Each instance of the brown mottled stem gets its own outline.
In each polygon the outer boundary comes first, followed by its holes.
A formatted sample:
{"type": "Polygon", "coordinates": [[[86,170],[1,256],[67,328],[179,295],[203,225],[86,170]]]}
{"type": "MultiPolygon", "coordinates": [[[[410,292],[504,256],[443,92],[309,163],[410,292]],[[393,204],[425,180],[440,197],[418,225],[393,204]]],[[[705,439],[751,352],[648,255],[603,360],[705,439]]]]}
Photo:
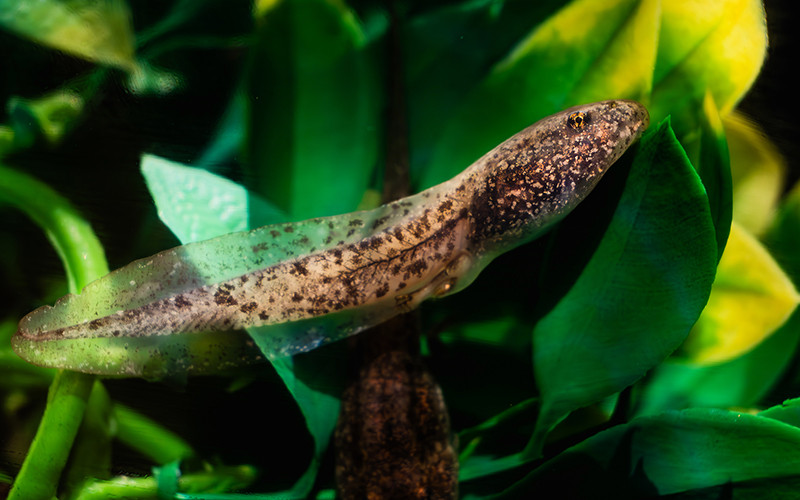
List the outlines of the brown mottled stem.
{"type": "MultiPolygon", "coordinates": [[[[458,465],[449,425],[449,419],[440,388],[423,364],[420,354],[420,327],[416,311],[395,317],[359,335],[354,342],[359,368],[355,378],[345,391],[335,437],[337,459],[336,474],[338,496],[343,499],[384,498],[456,498],[458,465]]],[[[390,62],[387,79],[388,108],[383,201],[387,202],[409,195],[409,152],[402,65],[401,38],[397,13],[393,2],[389,2],[390,24],[387,42],[390,62]]]]}

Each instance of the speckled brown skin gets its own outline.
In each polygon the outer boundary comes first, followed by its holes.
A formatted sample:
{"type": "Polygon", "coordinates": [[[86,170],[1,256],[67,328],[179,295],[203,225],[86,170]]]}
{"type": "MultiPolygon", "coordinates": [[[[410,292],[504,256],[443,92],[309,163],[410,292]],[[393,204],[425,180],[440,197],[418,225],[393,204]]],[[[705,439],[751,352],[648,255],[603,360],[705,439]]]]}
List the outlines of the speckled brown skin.
{"type": "Polygon", "coordinates": [[[458,464],[442,392],[420,360],[418,336],[413,333],[415,328],[413,315],[401,315],[364,334],[373,338],[360,339],[363,360],[359,374],[342,396],[342,406],[335,434],[337,494],[340,499],[438,499],[457,498],[458,464]]]}
{"type": "MultiPolygon", "coordinates": [[[[98,363],[84,363],[86,352],[60,348],[71,339],[124,339],[124,357],[139,349],[136,339],[280,324],[265,353],[275,357],[297,353],[358,332],[414,308],[429,297],[440,297],[463,289],[495,256],[532,239],[575,207],[647,126],[648,113],[638,102],[617,100],[580,106],[545,118],[508,139],[450,181],[370,211],[261,228],[172,249],[131,264],[89,285],[79,296],[66,296],[53,307],[45,306],[24,317],[12,342],[17,353],[33,363],[105,374],[98,363]],[[230,263],[218,257],[201,269],[187,263],[184,254],[207,248],[232,256],[230,263]],[[33,343],[56,341],[48,352],[33,343]]],[[[137,375],[140,361],[114,365],[109,374],[137,375]]],[[[152,357],[154,347],[142,356],[152,357]]],[[[110,349],[122,345],[110,341],[110,349]]]]}

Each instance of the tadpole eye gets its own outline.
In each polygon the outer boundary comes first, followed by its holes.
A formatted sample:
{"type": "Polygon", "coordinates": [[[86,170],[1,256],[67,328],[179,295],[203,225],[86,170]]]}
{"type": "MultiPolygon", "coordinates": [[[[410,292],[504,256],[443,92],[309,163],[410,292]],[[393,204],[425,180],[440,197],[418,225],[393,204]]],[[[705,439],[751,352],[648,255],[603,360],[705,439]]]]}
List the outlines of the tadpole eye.
{"type": "Polygon", "coordinates": [[[567,122],[570,127],[575,130],[580,130],[584,128],[590,121],[590,114],[585,112],[578,111],[569,115],[567,122]]]}

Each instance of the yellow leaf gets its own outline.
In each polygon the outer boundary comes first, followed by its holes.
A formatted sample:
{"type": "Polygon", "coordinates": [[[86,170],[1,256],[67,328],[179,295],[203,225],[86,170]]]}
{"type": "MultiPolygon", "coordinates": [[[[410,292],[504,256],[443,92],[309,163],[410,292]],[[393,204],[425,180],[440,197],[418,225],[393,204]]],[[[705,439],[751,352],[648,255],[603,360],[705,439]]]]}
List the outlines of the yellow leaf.
{"type": "Polygon", "coordinates": [[[135,67],[134,56],[134,38],[129,9],[124,0],[6,0],[0,10],[0,25],[20,35],[42,44],[91,61],[118,67],[129,71],[135,67]]]}
{"type": "Polygon", "coordinates": [[[727,245],[719,264],[717,274],[708,303],[680,351],[679,356],[697,364],[713,364],[728,361],[749,351],[770,335],[788,319],[800,300],[800,296],[789,279],[760,243],[744,229],[734,221],[727,245]]]}
{"type": "MultiPolygon", "coordinates": [[[[532,64],[536,67],[549,70],[545,79],[541,73],[526,74],[526,87],[537,91],[543,83],[559,100],[553,103],[553,109],[559,109],[565,106],[611,98],[624,97],[645,100],[652,84],[652,73],[655,62],[659,16],[659,0],[617,0],[606,2],[591,0],[578,0],[570,3],[537,28],[507,57],[494,68],[489,79],[503,81],[519,72],[518,66],[532,64]]],[[[536,99],[547,98],[532,92],[529,98],[536,99]]]]}
{"type": "Polygon", "coordinates": [[[774,216],[779,198],[783,190],[786,167],[785,161],[775,146],[756,125],[738,113],[734,112],[723,120],[730,152],[733,187],[733,218],[755,236],[763,235],[774,216]]]}
{"type": "Polygon", "coordinates": [[[723,117],[730,112],[750,87],[758,74],[766,54],[767,34],[763,6],[761,0],[671,0],[662,2],[662,20],[654,79],[653,104],[650,110],[654,120],[658,120],[680,108],[701,101],[706,91],[710,91],[723,117]]]}

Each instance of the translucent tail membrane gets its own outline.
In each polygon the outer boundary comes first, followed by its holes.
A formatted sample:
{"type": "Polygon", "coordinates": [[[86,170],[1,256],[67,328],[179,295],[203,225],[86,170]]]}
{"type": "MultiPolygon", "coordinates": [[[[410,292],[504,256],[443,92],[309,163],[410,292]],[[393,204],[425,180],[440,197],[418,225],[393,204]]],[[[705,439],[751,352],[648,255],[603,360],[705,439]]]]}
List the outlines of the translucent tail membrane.
{"type": "Polygon", "coordinates": [[[12,341],[13,349],[30,363],[105,375],[157,377],[184,373],[211,372],[261,359],[292,355],[353,334],[418,306],[424,299],[451,294],[467,286],[494,257],[532,239],[568,213],[592,190],[606,171],[641,134],[649,122],[646,109],[633,101],[607,101],[573,108],[541,120],[502,143],[451,180],[410,197],[371,210],[261,228],[177,247],[129,264],[88,285],[80,294],[64,296],[53,306],[43,306],[23,318],[12,341]],[[249,335],[234,332],[247,329],[249,335]]]}

